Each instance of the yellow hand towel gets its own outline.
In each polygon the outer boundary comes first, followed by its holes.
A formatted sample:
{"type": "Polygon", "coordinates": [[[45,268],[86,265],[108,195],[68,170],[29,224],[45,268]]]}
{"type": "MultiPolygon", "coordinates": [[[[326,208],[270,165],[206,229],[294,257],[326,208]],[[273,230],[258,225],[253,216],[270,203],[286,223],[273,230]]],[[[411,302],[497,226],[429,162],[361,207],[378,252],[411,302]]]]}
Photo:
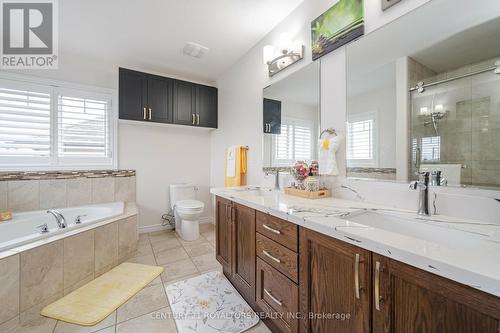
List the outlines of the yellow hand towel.
{"type": "Polygon", "coordinates": [[[237,146],[236,149],[232,147],[225,150],[225,177],[224,186],[227,187],[243,186],[246,185],[247,159],[245,147],[241,146],[237,146]],[[235,149],[235,154],[234,158],[235,160],[234,165],[231,162],[231,168],[234,166],[234,172],[228,172],[228,155],[231,149],[235,149]]]}

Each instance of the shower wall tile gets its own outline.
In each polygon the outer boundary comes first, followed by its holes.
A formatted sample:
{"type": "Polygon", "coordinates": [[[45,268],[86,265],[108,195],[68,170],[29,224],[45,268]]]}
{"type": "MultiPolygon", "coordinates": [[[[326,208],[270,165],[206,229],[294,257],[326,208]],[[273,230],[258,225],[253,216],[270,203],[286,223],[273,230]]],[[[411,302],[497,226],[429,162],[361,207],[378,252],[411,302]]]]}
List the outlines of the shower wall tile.
{"type": "Polygon", "coordinates": [[[483,132],[481,131],[477,132],[473,132],[472,137],[472,160],[477,161],[500,161],[500,130],[489,130],[483,132]]]}
{"type": "Polygon", "coordinates": [[[500,186],[500,160],[496,160],[498,161],[494,161],[480,162],[474,161],[471,168],[472,178],[471,182],[475,185],[485,185],[483,186],[491,185],[500,186]]]}
{"type": "Polygon", "coordinates": [[[92,203],[97,204],[102,203],[113,202],[115,195],[115,178],[111,177],[106,177],[104,178],[92,178],[92,203]]]}
{"type": "Polygon", "coordinates": [[[92,200],[92,192],[91,179],[87,178],[78,178],[76,179],[71,179],[67,180],[67,196],[66,205],[69,207],[74,206],[78,206],[91,204],[92,200]]]}
{"type": "Polygon", "coordinates": [[[66,180],[40,180],[40,209],[62,208],[66,206],[67,190],[66,192],[66,180]]]}
{"type": "Polygon", "coordinates": [[[115,178],[115,201],[132,202],[136,202],[136,180],[135,176],[133,177],[119,177],[115,178]]]}
{"type": "Polygon", "coordinates": [[[70,288],[94,273],[94,230],[90,230],[64,239],[64,289],[70,288]]]}
{"type": "Polygon", "coordinates": [[[8,181],[8,209],[15,211],[31,211],[40,209],[39,196],[39,180],[28,181],[24,181],[8,181]]]}
{"type": "Polygon", "coordinates": [[[32,249],[21,253],[20,262],[20,272],[21,277],[20,288],[20,311],[22,312],[42,302],[55,295],[63,295],[63,240],[55,242],[32,249]]]}
{"type": "Polygon", "coordinates": [[[19,314],[19,255],[14,255],[0,260],[0,281],[3,281],[0,285],[0,324],[5,322],[19,314]]]}
{"type": "Polygon", "coordinates": [[[471,138],[470,134],[458,133],[447,133],[441,136],[441,161],[446,161],[447,163],[450,161],[471,161],[471,151],[472,147],[471,138]]]}

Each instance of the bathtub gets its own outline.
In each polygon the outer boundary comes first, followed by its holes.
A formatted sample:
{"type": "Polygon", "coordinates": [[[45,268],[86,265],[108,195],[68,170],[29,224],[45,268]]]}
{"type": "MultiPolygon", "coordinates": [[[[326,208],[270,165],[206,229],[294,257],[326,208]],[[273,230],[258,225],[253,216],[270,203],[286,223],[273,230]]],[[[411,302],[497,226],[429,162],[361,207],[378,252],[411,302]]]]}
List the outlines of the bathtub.
{"type": "Polygon", "coordinates": [[[45,210],[29,212],[16,213],[12,214],[14,219],[0,223],[0,252],[39,240],[84,227],[118,216],[124,213],[124,202],[114,202],[112,203],[55,209],[65,217],[67,227],[63,229],[59,229],[55,218],[45,210]],[[37,226],[47,224],[49,232],[42,234],[37,226]],[[81,224],[75,224],[76,216],[81,216],[81,224]]]}

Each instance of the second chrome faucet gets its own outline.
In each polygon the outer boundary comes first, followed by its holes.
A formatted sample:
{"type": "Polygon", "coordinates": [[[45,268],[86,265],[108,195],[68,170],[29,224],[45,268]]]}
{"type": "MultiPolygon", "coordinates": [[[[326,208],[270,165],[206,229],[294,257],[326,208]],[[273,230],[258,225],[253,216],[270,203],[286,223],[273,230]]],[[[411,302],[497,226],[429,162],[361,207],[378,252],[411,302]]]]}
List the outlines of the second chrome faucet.
{"type": "Polygon", "coordinates": [[[58,228],[62,229],[67,227],[67,225],[66,221],[64,217],[59,211],[55,210],[47,210],[47,213],[52,214],[55,218],[57,222],[58,228]]]}

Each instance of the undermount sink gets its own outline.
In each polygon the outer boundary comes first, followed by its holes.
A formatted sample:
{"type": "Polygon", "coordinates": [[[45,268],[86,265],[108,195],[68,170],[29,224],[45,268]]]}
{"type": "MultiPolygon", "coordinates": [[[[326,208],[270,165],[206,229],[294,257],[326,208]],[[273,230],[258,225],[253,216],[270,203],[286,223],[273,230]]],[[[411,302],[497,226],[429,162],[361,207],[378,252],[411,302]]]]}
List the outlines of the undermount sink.
{"type": "Polygon", "coordinates": [[[349,225],[341,228],[349,229],[354,228],[374,228],[401,235],[451,247],[457,246],[457,244],[469,246],[475,246],[480,241],[490,236],[455,228],[453,222],[445,223],[438,225],[433,221],[417,215],[411,217],[409,213],[401,213],[378,211],[357,211],[341,218],[349,222],[349,225]]]}
{"type": "Polygon", "coordinates": [[[249,187],[240,188],[233,190],[237,192],[255,196],[267,196],[272,195],[279,192],[271,188],[255,186],[247,186],[249,187]]]}

